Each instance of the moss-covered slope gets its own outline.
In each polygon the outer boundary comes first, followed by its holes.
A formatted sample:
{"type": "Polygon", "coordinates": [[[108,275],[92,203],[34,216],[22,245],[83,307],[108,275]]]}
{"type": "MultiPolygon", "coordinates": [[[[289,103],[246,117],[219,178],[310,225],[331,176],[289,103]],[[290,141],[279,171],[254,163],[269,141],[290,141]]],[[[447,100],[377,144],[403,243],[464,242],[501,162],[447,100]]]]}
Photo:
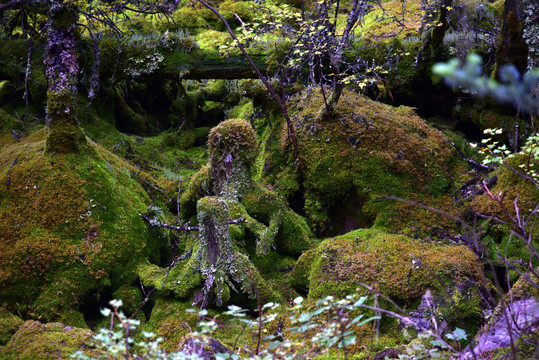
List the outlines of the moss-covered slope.
{"type": "MultiPolygon", "coordinates": [[[[65,324],[75,326],[86,326],[79,307],[100,301],[100,293],[111,293],[123,286],[129,286],[137,279],[133,268],[146,258],[159,263],[162,246],[168,245],[168,240],[148,229],[139,216],[150,201],[144,189],[133,174],[141,171],[92,142],[81,155],[51,156],[44,153],[46,131],[41,130],[17,142],[3,146],[0,151],[0,297],[8,310],[21,313],[26,317],[48,321],[60,320],[65,324]]],[[[148,177],[142,172],[140,177],[148,177]]]]}

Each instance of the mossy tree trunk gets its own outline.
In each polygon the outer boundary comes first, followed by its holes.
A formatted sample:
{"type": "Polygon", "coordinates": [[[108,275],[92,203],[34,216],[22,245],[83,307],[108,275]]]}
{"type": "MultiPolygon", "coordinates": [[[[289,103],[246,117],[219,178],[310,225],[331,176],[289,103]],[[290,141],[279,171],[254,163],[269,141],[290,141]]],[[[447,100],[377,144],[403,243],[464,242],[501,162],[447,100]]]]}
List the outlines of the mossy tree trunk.
{"type": "Polygon", "coordinates": [[[443,59],[443,50],[444,52],[443,40],[448,29],[449,29],[448,12],[449,12],[448,8],[453,4],[453,0],[442,0],[440,3],[438,18],[439,26],[434,26],[428,34],[423,47],[423,52],[425,61],[437,61],[443,59]]]}
{"type": "Polygon", "coordinates": [[[48,8],[47,37],[47,44],[44,59],[45,71],[48,84],[47,95],[47,122],[49,130],[46,146],[47,153],[69,153],[78,152],[84,140],[84,136],[78,126],[77,117],[76,86],[79,69],[76,48],[75,34],[78,15],[78,10],[71,0],[52,0],[48,8]]]}
{"type": "Polygon", "coordinates": [[[228,226],[228,207],[226,201],[217,197],[207,197],[200,200],[197,205],[197,216],[200,227],[200,249],[201,273],[205,279],[203,288],[204,298],[202,302],[202,308],[206,308],[210,305],[213,295],[216,299],[216,303],[220,306],[230,298],[230,291],[225,280],[227,276],[234,258],[234,251],[231,241],[228,226]]]}
{"type": "Polygon", "coordinates": [[[206,197],[199,200],[197,204],[197,218],[200,230],[199,237],[199,246],[195,258],[199,261],[200,271],[204,279],[204,284],[202,290],[203,295],[199,305],[205,309],[214,302],[219,306],[227,303],[231,294],[231,289],[238,293],[242,292],[253,298],[258,295],[266,299],[270,298],[271,291],[248,257],[234,250],[229,230],[229,211],[228,202],[220,197],[206,197]]]}
{"type": "Polygon", "coordinates": [[[511,63],[516,66],[521,73],[525,71],[527,66],[528,47],[523,36],[524,26],[524,4],[523,0],[505,0],[501,31],[499,35],[496,53],[495,57],[496,61],[496,66],[495,75],[498,76],[498,71],[502,65],[511,63]]]}

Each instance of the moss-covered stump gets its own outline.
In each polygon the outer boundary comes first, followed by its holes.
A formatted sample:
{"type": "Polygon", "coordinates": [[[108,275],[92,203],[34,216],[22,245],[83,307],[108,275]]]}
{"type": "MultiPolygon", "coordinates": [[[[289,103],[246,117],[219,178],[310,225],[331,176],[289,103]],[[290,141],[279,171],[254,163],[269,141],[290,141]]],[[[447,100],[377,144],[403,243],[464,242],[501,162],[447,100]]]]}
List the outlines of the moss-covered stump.
{"type": "Polygon", "coordinates": [[[79,153],[86,145],[86,139],[82,131],[78,125],[77,116],[77,107],[76,96],[68,90],[65,90],[57,93],[50,91],[47,92],[47,114],[49,118],[48,123],[48,133],[45,151],[50,154],[54,154],[79,153]]]}
{"type": "Polygon", "coordinates": [[[464,246],[446,246],[427,243],[401,235],[390,234],[374,229],[360,229],[335,238],[326,239],[315,249],[310,250],[303,254],[289,277],[290,283],[300,292],[308,292],[308,298],[314,300],[330,295],[340,298],[359,289],[364,292],[368,291],[361,284],[370,286],[399,304],[405,306],[416,305],[421,297],[430,289],[436,305],[436,315],[448,322],[455,323],[461,319],[477,322],[481,315],[479,288],[485,285],[481,264],[477,256],[464,246]]]}
{"type": "MultiPolygon", "coordinates": [[[[133,173],[139,171],[115,155],[94,144],[89,143],[89,151],[76,155],[48,155],[44,152],[46,131],[41,130],[24,138],[19,142],[3,146],[0,150],[0,295],[6,309],[40,321],[60,321],[66,325],[82,327],[97,313],[101,302],[106,305],[108,294],[122,294],[130,292],[125,287],[137,280],[136,267],[147,259],[154,262],[160,262],[161,247],[168,246],[168,239],[156,232],[150,231],[139,216],[151,201],[133,173]]],[[[130,293],[129,297],[136,301],[137,295],[130,293]]]]}
{"type": "Polygon", "coordinates": [[[219,306],[227,303],[230,297],[231,290],[238,286],[241,291],[248,294],[252,297],[256,297],[258,291],[257,287],[261,287],[260,275],[245,256],[236,252],[232,245],[228,224],[229,214],[227,200],[217,197],[206,197],[199,200],[197,204],[197,217],[200,229],[199,236],[199,245],[194,256],[200,263],[200,271],[204,279],[204,284],[202,288],[202,298],[200,304],[202,308],[206,308],[213,301],[219,306]]]}
{"type": "Polygon", "coordinates": [[[271,247],[275,247],[278,252],[291,255],[298,255],[310,247],[311,232],[304,219],[292,211],[279,196],[272,191],[253,181],[251,174],[256,156],[257,146],[255,133],[250,124],[245,121],[237,119],[231,119],[220,124],[211,131],[208,142],[210,158],[209,164],[201,169],[191,180],[187,191],[182,197],[181,201],[184,218],[189,219],[196,214],[194,207],[199,198],[209,195],[219,195],[231,203],[231,220],[244,216],[249,220],[241,226],[245,229],[257,237],[257,255],[264,255],[268,253],[271,247]]]}
{"type": "Polygon", "coordinates": [[[89,356],[96,355],[87,346],[92,340],[93,335],[91,331],[85,329],[75,328],[58,323],[50,323],[44,324],[34,320],[30,320],[21,325],[18,331],[13,335],[11,339],[4,347],[0,347],[0,359],[5,360],[24,360],[71,359],[71,355],[77,351],[82,350],[89,356]]]}
{"type": "Polygon", "coordinates": [[[310,247],[310,230],[302,217],[294,213],[276,194],[252,181],[251,168],[255,160],[257,147],[255,134],[250,124],[242,120],[232,119],[222,123],[211,131],[209,138],[210,163],[199,171],[190,181],[188,189],[181,198],[182,219],[191,219],[191,225],[197,224],[200,231],[197,242],[188,245],[189,238],[183,238],[185,248],[192,246],[193,251],[189,260],[177,264],[166,278],[166,271],[156,266],[146,265],[140,267],[139,272],[144,283],[159,288],[163,296],[171,296],[181,299],[192,298],[198,306],[223,305],[232,297],[238,295],[256,296],[266,301],[278,299],[285,293],[293,293],[289,288],[280,294],[274,290],[288,288],[282,276],[278,279],[275,275],[279,268],[288,268],[295,262],[289,255],[298,255],[310,247]],[[202,289],[199,295],[197,289],[202,289]],[[246,220],[237,222],[241,218],[246,220]]]}
{"type": "Polygon", "coordinates": [[[420,232],[430,234],[433,225],[440,227],[453,225],[448,220],[416,207],[394,202],[383,198],[390,195],[425,203],[452,213],[457,212],[449,194],[455,189],[453,182],[466,171],[466,166],[447,139],[441,132],[430,127],[410,108],[402,106],[396,108],[382,104],[348,91],[344,92],[330,120],[316,121],[316,115],[324,105],[323,99],[316,90],[309,94],[297,96],[290,102],[290,112],[295,122],[301,165],[299,170],[292,153],[284,122],[272,121],[272,126],[260,119],[256,127],[261,137],[262,154],[258,157],[255,172],[259,178],[273,185],[276,191],[288,199],[295,209],[304,210],[309,223],[321,234],[334,235],[362,227],[377,226],[391,231],[420,232]]]}
{"type": "Polygon", "coordinates": [[[279,300],[279,296],[260,274],[247,255],[239,251],[233,244],[229,229],[229,204],[223,197],[204,197],[197,202],[198,235],[198,241],[189,260],[183,264],[177,265],[166,277],[158,267],[142,266],[139,271],[143,282],[149,286],[156,286],[162,290],[162,295],[170,294],[181,299],[192,299],[193,305],[203,308],[207,308],[212,305],[221,306],[227,304],[232,295],[245,295],[253,299],[258,298],[264,302],[279,300]]]}

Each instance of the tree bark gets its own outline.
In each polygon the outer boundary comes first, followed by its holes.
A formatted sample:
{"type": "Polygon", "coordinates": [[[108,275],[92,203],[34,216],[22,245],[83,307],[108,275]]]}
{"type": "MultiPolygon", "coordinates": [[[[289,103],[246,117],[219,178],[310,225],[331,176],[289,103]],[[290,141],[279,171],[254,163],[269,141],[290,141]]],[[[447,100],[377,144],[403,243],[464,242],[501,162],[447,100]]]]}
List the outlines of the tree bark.
{"type": "Polygon", "coordinates": [[[48,11],[49,19],[47,23],[47,44],[44,57],[45,73],[48,82],[47,97],[47,124],[49,129],[46,146],[46,153],[78,153],[85,139],[78,125],[77,116],[77,77],[79,70],[76,48],[75,30],[78,17],[77,7],[67,0],[53,0],[48,11]]]}
{"type": "Polygon", "coordinates": [[[498,76],[498,71],[503,65],[511,63],[516,66],[518,70],[522,73],[527,69],[528,47],[523,37],[524,23],[524,4],[523,0],[505,0],[504,7],[502,28],[498,38],[497,48],[495,57],[496,59],[496,66],[495,75],[498,76]]]}

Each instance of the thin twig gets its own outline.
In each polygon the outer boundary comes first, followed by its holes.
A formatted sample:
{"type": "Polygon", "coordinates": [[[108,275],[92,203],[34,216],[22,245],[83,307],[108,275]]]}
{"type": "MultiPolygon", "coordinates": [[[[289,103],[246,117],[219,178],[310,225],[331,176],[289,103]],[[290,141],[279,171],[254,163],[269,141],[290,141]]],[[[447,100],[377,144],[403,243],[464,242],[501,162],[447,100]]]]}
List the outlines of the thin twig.
{"type": "Polygon", "coordinates": [[[7,184],[5,185],[9,186],[10,182],[10,174],[13,167],[16,163],[20,155],[16,157],[11,164],[10,168],[7,175],[7,184]]]}

